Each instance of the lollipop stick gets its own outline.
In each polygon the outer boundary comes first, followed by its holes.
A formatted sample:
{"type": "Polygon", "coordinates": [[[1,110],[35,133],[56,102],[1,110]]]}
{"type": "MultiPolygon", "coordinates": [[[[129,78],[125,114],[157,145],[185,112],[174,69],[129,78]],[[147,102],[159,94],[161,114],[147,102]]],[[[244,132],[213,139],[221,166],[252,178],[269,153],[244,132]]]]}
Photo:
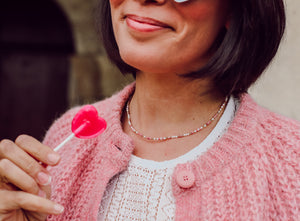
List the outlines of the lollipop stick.
{"type": "Polygon", "coordinates": [[[87,121],[85,122],[78,128],[69,136],[61,143],[55,148],[54,149],[55,153],[56,152],[62,147],[76,135],[74,134],[80,133],[90,122],[87,121]]]}
{"type": "Polygon", "coordinates": [[[55,153],[56,152],[69,141],[76,135],[73,133],[69,136],[61,143],[55,148],[54,149],[55,153]]]}

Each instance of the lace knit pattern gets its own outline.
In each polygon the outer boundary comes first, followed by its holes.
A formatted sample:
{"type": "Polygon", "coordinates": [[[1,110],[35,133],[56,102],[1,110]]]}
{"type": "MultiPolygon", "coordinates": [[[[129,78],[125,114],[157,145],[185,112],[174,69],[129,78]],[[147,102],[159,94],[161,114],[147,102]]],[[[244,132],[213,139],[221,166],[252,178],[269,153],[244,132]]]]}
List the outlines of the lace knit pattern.
{"type": "MultiPolygon", "coordinates": [[[[227,131],[208,151],[192,162],[177,165],[172,176],[172,191],[176,202],[175,220],[187,221],[202,220],[213,220],[217,221],[226,220],[300,220],[300,126],[299,122],[275,114],[257,105],[248,94],[241,96],[241,103],[233,121],[227,131]],[[176,174],[185,169],[189,169],[195,174],[195,183],[191,188],[185,189],[180,187],[176,181],[176,174]]],[[[88,140],[82,140],[75,138],[63,147],[59,152],[63,158],[58,166],[49,169],[53,177],[52,188],[52,199],[65,206],[65,212],[58,216],[49,216],[48,220],[96,221],[101,200],[109,182],[113,177],[126,169],[134,147],[131,138],[123,133],[120,121],[123,108],[128,98],[134,89],[134,85],[130,85],[118,94],[104,101],[94,104],[101,116],[107,120],[108,126],[107,130],[96,138],[88,140]]],[[[44,143],[53,148],[70,134],[70,123],[79,108],[74,108],[57,120],[47,133],[44,143]]]]}
{"type": "Polygon", "coordinates": [[[110,182],[103,199],[103,203],[108,203],[108,205],[102,204],[102,206],[106,207],[108,211],[106,214],[104,208],[100,208],[100,212],[98,220],[120,221],[127,220],[137,221],[152,220],[173,220],[175,210],[173,206],[175,202],[172,195],[172,191],[171,186],[166,185],[166,182],[171,182],[171,174],[168,168],[154,170],[132,164],[130,164],[128,169],[110,182]],[[159,209],[163,197],[167,197],[168,200],[161,210],[157,210],[159,209]],[[107,200],[106,197],[112,198],[114,200],[107,200]]]}

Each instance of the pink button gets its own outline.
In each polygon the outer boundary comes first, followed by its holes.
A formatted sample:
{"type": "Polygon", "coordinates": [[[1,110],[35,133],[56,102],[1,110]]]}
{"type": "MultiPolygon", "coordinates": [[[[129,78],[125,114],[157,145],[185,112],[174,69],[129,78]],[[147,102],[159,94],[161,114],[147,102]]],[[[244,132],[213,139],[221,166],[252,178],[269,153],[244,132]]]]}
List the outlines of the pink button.
{"type": "Polygon", "coordinates": [[[176,177],[176,181],[180,187],[185,188],[189,188],[193,186],[195,182],[195,176],[192,171],[186,170],[181,170],[183,171],[179,171],[176,177]]]}

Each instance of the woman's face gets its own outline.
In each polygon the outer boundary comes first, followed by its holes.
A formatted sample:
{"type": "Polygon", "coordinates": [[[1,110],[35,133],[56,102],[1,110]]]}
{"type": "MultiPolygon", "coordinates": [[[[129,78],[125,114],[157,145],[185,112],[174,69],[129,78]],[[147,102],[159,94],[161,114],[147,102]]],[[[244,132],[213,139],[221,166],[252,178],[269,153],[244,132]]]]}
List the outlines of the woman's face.
{"type": "Polygon", "coordinates": [[[116,39],[122,59],[128,64],[143,72],[160,73],[172,73],[181,74],[186,73],[200,69],[208,60],[211,56],[211,48],[222,27],[224,27],[227,19],[227,0],[193,0],[183,3],[177,3],[172,0],[110,0],[113,27],[116,39]]]}

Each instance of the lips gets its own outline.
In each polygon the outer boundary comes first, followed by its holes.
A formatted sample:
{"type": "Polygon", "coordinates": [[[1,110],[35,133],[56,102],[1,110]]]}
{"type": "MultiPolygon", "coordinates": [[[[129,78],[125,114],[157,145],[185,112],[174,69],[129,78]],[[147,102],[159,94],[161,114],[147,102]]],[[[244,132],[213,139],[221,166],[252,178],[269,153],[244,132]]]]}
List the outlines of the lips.
{"type": "Polygon", "coordinates": [[[135,15],[126,15],[125,18],[126,22],[129,27],[138,31],[144,32],[148,32],[155,31],[163,29],[173,29],[173,28],[166,24],[160,21],[150,18],[146,17],[142,17],[135,15]]]}

